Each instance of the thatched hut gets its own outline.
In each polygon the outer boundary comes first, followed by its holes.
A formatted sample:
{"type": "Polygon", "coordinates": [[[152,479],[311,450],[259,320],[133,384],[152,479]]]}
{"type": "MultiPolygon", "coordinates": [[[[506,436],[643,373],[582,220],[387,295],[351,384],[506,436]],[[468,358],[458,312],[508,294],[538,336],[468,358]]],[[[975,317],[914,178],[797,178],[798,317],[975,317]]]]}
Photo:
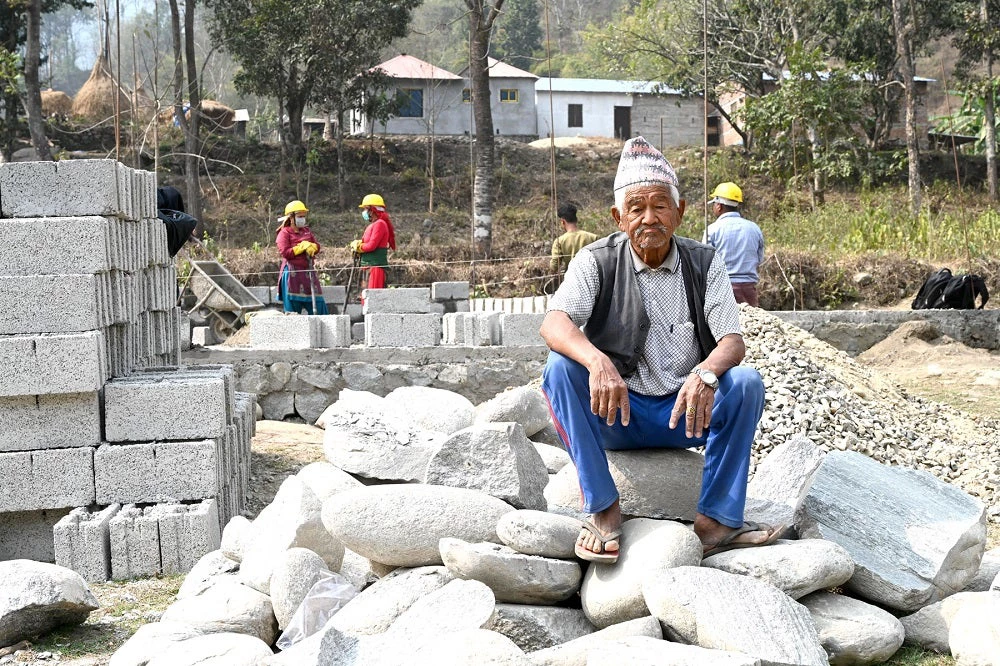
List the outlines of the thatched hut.
{"type": "MultiPolygon", "coordinates": [[[[201,125],[207,132],[223,132],[231,130],[235,124],[235,112],[232,108],[213,100],[203,100],[200,105],[202,117],[201,125]]],[[[173,124],[175,111],[173,105],[161,111],[159,117],[161,124],[173,124]]],[[[185,117],[190,121],[190,110],[185,102],[185,117]]]]}
{"type": "Polygon", "coordinates": [[[131,99],[128,91],[118,86],[111,75],[106,58],[101,53],[95,63],[89,78],[80,89],[72,103],[72,112],[74,116],[78,116],[91,121],[98,121],[115,117],[115,101],[114,96],[116,88],[118,89],[120,109],[123,117],[131,113],[131,99]]]}
{"type": "Polygon", "coordinates": [[[45,117],[58,117],[65,118],[72,114],[73,100],[67,93],[50,89],[41,91],[41,96],[42,112],[45,117]]]}

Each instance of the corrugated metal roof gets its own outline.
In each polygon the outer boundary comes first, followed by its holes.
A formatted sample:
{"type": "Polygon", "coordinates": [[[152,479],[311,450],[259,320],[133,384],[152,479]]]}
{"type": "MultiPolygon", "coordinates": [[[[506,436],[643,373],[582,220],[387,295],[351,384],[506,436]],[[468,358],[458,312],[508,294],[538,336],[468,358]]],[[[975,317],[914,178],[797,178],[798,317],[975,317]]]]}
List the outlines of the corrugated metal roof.
{"type": "Polygon", "coordinates": [[[407,54],[401,54],[374,67],[385,72],[390,78],[409,79],[442,80],[461,80],[460,76],[407,54]]]}
{"type": "Polygon", "coordinates": [[[536,83],[536,92],[547,92],[551,90],[557,92],[589,92],[627,94],[650,94],[654,93],[680,95],[681,91],[663,86],[658,89],[659,84],[655,82],[622,80],[570,78],[554,78],[542,77],[536,83]]]}

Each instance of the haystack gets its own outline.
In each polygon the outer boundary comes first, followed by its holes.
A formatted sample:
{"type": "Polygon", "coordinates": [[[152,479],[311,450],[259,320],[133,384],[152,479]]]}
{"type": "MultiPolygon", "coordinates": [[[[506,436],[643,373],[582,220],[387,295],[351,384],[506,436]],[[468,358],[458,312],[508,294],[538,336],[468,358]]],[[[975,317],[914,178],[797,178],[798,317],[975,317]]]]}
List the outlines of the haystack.
{"type": "MultiPolygon", "coordinates": [[[[73,115],[92,121],[98,121],[115,117],[115,106],[114,97],[116,86],[115,82],[110,73],[107,61],[102,52],[95,63],[89,78],[80,89],[73,101],[72,108],[73,115]]],[[[131,107],[131,102],[128,92],[118,87],[120,98],[119,102],[122,116],[129,115],[131,107]]]]}
{"type": "Polygon", "coordinates": [[[231,108],[219,102],[212,100],[203,100],[200,105],[203,126],[209,131],[229,130],[235,124],[235,111],[231,108]]]}
{"type": "Polygon", "coordinates": [[[49,89],[41,91],[41,96],[42,112],[45,117],[67,117],[72,113],[73,99],[65,92],[49,89]]]}

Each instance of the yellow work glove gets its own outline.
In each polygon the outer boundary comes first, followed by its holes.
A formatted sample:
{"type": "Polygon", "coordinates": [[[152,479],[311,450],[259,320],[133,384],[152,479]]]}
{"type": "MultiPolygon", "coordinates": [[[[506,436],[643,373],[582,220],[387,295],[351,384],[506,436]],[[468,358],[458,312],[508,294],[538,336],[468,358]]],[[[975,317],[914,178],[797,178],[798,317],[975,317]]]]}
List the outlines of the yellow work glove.
{"type": "Polygon", "coordinates": [[[305,241],[305,240],[300,242],[300,243],[293,247],[293,252],[295,255],[299,255],[306,251],[309,241],[305,241]]]}
{"type": "Polygon", "coordinates": [[[315,255],[319,250],[318,244],[310,242],[307,242],[307,245],[305,249],[306,253],[311,257],[315,256],[315,255]]]}
{"type": "Polygon", "coordinates": [[[353,240],[349,246],[351,250],[355,253],[361,253],[362,240],[353,240]]]}

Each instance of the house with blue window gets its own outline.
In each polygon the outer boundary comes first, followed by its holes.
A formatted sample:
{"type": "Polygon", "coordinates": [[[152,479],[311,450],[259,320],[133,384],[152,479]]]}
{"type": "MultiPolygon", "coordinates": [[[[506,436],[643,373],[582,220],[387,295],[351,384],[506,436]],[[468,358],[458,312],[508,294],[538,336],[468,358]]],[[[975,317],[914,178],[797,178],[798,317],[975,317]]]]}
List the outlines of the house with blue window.
{"type": "Polygon", "coordinates": [[[392,79],[393,86],[389,93],[396,95],[399,106],[399,112],[385,123],[367,121],[360,117],[355,126],[358,131],[382,134],[436,134],[440,135],[463,134],[470,126],[469,105],[463,102],[463,92],[467,85],[460,76],[410,55],[401,54],[375,67],[392,79]]]}
{"type": "MultiPolygon", "coordinates": [[[[491,104],[494,132],[498,135],[521,138],[533,138],[538,137],[535,88],[538,76],[502,62],[488,57],[491,104]]],[[[470,100],[468,89],[468,68],[462,71],[466,84],[465,99],[470,100]]]]}

